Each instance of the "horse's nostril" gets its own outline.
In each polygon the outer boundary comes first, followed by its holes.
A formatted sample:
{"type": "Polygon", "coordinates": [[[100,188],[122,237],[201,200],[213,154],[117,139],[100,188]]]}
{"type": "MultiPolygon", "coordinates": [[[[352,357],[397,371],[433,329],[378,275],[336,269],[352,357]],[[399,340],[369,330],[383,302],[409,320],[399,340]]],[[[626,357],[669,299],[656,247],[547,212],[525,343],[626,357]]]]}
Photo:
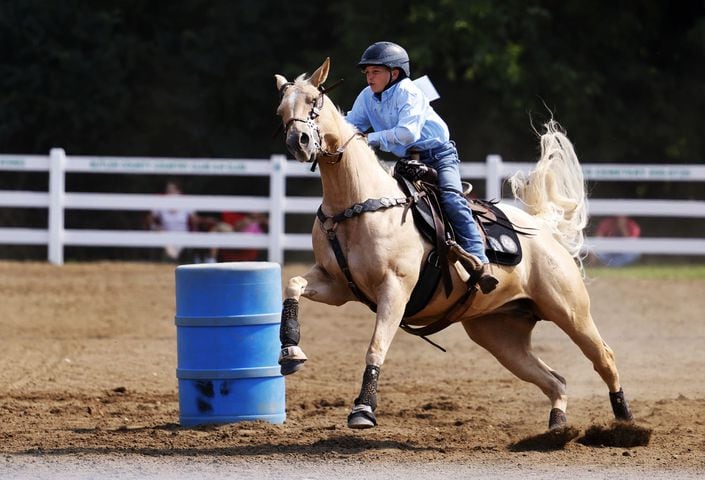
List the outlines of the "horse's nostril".
{"type": "Polygon", "coordinates": [[[299,140],[300,144],[303,146],[307,146],[309,142],[309,136],[305,133],[301,133],[299,140]]]}

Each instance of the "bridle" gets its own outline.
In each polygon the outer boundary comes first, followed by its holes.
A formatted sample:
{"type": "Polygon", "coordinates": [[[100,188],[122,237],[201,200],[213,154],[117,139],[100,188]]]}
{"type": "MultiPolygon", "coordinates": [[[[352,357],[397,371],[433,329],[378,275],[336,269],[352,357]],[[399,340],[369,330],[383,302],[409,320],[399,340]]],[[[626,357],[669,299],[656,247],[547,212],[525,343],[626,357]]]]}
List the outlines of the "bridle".
{"type": "MultiPolygon", "coordinates": [[[[317,120],[324,105],[325,95],[343,82],[342,78],[327,88],[322,85],[316,88],[320,93],[312,104],[311,109],[306,118],[292,117],[284,124],[279,127],[275,133],[275,137],[283,129],[284,135],[286,136],[291,125],[295,122],[299,122],[305,124],[313,134],[313,144],[315,153],[312,156],[311,160],[312,164],[311,171],[315,171],[319,156],[329,158],[325,163],[332,164],[339,163],[347,146],[354,139],[358,137],[365,137],[362,133],[356,131],[350,138],[334,151],[329,151],[322,147],[322,137],[317,120]]],[[[279,88],[280,102],[283,98],[287,88],[294,85],[294,82],[286,82],[279,88]]]]}

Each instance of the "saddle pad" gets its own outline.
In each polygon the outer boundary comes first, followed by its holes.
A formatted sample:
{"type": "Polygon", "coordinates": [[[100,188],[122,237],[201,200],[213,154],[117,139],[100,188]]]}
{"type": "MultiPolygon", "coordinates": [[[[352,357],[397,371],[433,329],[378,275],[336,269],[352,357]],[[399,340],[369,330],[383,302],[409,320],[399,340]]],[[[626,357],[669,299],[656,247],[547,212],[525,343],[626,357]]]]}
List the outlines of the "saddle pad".
{"type": "Polygon", "coordinates": [[[498,206],[491,203],[473,200],[474,203],[478,203],[489,209],[496,217],[496,221],[474,211],[475,219],[482,221],[482,227],[486,234],[486,253],[491,263],[511,266],[516,265],[521,262],[522,256],[522,251],[516,228],[498,206]]]}

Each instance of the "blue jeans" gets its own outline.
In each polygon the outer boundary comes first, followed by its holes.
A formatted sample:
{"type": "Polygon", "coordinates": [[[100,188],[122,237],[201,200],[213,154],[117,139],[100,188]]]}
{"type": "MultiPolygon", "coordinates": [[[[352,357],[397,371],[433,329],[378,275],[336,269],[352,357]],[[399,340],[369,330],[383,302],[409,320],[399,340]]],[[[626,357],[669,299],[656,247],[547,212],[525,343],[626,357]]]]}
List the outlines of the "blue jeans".
{"type": "Polygon", "coordinates": [[[448,142],[443,145],[434,149],[420,152],[420,160],[437,170],[441,197],[441,205],[455,233],[456,241],[461,248],[479,258],[483,264],[490,263],[485,253],[485,247],[478,227],[466,200],[462,195],[462,188],[459,167],[460,162],[454,142],[448,142]]]}
{"type": "Polygon", "coordinates": [[[599,261],[606,266],[617,267],[623,267],[633,263],[639,260],[641,256],[639,253],[624,252],[622,253],[597,253],[596,255],[599,261]]]}

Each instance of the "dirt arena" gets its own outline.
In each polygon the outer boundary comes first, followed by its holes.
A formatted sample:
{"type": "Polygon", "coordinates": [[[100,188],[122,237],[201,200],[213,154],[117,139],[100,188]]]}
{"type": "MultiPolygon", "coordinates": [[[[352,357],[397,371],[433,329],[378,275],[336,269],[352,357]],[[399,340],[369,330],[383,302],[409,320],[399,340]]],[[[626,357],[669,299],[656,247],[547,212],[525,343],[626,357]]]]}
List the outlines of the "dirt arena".
{"type": "MultiPolygon", "coordinates": [[[[7,474],[53,477],[109,465],[125,479],[155,470],[190,472],[189,465],[209,465],[231,473],[240,471],[248,478],[389,478],[395,471],[410,479],[409,472],[425,470],[424,478],[436,478],[434,472],[450,472],[453,478],[472,476],[515,478],[604,478],[612,475],[622,478],[696,478],[705,474],[705,279],[664,281],[595,277],[589,283],[595,319],[605,340],[615,351],[622,381],[639,426],[653,430],[648,446],[613,447],[586,442],[586,430],[595,425],[609,426],[612,416],[606,388],[576,346],[552,324],[538,323],[533,343],[540,356],[567,379],[569,392],[568,420],[581,433],[563,448],[547,451],[534,441],[546,428],[550,404],[537,388],[514,378],[486,352],[471,342],[458,324],[432,338],[449,351],[441,352],[420,339],[399,331],[381,374],[377,429],[356,432],[346,427],[346,416],[359,389],[366,350],[373,326],[373,315],[359,303],[336,308],[301,302],[302,346],[310,359],[303,370],[287,379],[287,422],[281,426],[255,422],[187,429],[179,426],[173,265],[108,263],[74,264],[57,267],[41,263],[0,262],[0,466],[7,474]]],[[[285,279],[306,269],[302,264],[284,268],[285,279]]]]}

